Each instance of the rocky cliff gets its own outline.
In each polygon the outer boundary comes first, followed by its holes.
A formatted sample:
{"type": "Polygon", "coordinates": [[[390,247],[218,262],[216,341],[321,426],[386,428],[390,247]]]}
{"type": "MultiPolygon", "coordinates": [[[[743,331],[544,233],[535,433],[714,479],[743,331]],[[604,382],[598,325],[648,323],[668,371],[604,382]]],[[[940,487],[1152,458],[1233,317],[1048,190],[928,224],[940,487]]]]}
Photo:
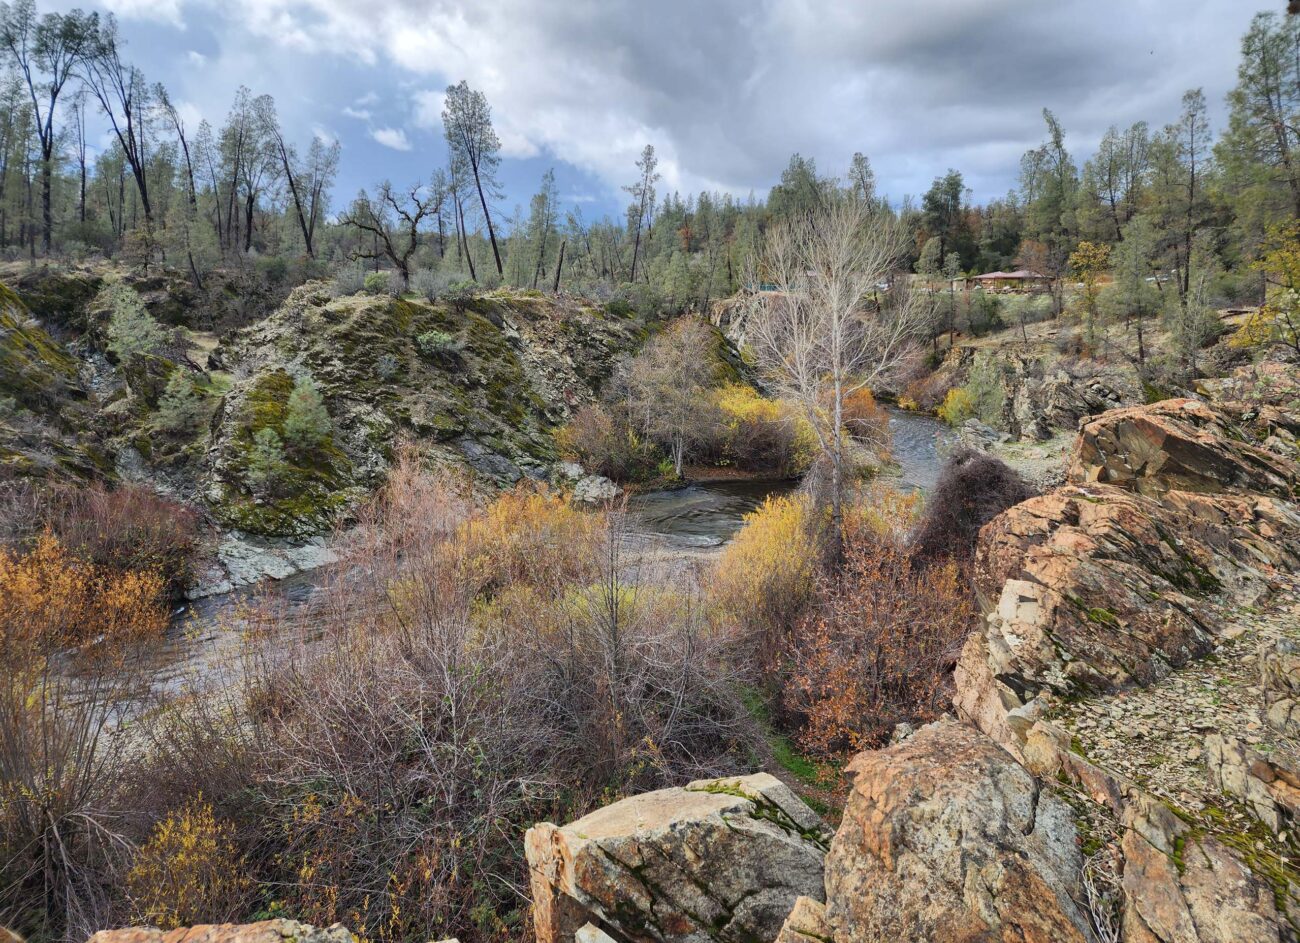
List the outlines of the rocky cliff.
{"type": "Polygon", "coordinates": [[[985,626],[967,640],[957,672],[956,715],[853,759],[848,804],[810,888],[806,864],[770,869],[773,856],[759,840],[740,839],[727,817],[659,792],[602,810],[598,829],[585,821],[533,829],[528,847],[541,940],[566,943],[590,926],[615,941],[1007,941],[1214,943],[1296,940],[1300,923],[1300,874],[1294,821],[1300,806],[1300,528],[1294,455],[1280,430],[1294,428],[1300,401],[1281,393],[1270,402],[1177,400],[1105,413],[1083,424],[1068,484],[1009,510],[983,528],[977,578],[989,611],[985,626]],[[737,875],[752,881],[748,894],[798,895],[783,921],[770,917],[738,934],[712,915],[735,913],[737,875]],[[670,878],[643,882],[647,863],[687,860],[670,878]]]}
{"type": "Polygon", "coordinates": [[[278,296],[229,276],[200,292],[165,274],[145,279],[124,271],[9,268],[0,268],[15,290],[0,285],[0,474],[85,479],[98,477],[138,481],[204,509],[215,526],[214,563],[194,591],[202,594],[329,560],[319,543],[357,502],[383,480],[397,444],[404,439],[420,444],[433,461],[463,470],[486,488],[508,486],[525,477],[541,480],[574,475],[574,467],[559,462],[553,432],[580,406],[594,399],[618,362],[645,342],[649,327],[635,317],[572,299],[505,290],[435,302],[364,293],[339,297],[324,283],[312,282],[278,296]],[[108,312],[100,291],[107,285],[126,285],[167,338],[163,350],[122,360],[107,349],[108,312]],[[328,411],[327,433],[305,447],[283,449],[271,484],[257,474],[258,434],[285,442],[290,399],[301,381],[311,381],[328,411]],[[192,388],[191,420],[178,422],[161,407],[165,389],[179,377],[192,388]]]}

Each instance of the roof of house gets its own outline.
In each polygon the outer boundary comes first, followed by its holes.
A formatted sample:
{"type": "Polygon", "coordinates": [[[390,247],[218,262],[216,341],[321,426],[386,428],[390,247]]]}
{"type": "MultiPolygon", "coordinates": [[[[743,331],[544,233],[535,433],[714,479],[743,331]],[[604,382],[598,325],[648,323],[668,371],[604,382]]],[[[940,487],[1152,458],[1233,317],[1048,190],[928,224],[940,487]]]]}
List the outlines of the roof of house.
{"type": "Polygon", "coordinates": [[[1004,272],[998,271],[970,277],[974,280],[1017,279],[1017,280],[1034,279],[1044,279],[1048,276],[1026,269],[1022,269],[1011,272],[1004,272]]]}

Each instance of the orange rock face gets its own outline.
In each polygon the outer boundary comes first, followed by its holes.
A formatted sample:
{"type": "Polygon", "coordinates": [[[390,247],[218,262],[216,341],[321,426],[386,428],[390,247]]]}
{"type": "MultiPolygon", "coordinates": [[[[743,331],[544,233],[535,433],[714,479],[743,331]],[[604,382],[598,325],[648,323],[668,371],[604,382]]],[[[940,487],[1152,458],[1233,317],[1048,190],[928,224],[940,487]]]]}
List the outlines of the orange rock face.
{"type": "Polygon", "coordinates": [[[139,927],[99,931],[90,938],[89,943],[356,943],[356,938],[339,923],[324,930],[291,920],[277,919],[248,924],[231,924],[199,925],[166,931],[150,927],[139,927]]]}
{"type": "Polygon", "coordinates": [[[848,767],[855,778],[841,825],[826,860],[826,919],[836,943],[864,943],[883,940],[1018,941],[1029,943],[1085,943],[1092,939],[1087,920],[1075,902],[1082,899],[1079,856],[1070,810],[994,743],[971,727],[947,720],[923,728],[910,739],[886,750],[860,754],[848,767]]]}
{"type": "Polygon", "coordinates": [[[1300,494],[1300,473],[1294,463],[1249,441],[1244,431],[1230,420],[1228,413],[1191,399],[1173,399],[1150,405],[1110,410],[1082,425],[1070,473],[1074,482],[1114,484],[1148,495],[1159,495],[1172,490],[1205,493],[1259,494],[1291,499],[1300,494]]]}

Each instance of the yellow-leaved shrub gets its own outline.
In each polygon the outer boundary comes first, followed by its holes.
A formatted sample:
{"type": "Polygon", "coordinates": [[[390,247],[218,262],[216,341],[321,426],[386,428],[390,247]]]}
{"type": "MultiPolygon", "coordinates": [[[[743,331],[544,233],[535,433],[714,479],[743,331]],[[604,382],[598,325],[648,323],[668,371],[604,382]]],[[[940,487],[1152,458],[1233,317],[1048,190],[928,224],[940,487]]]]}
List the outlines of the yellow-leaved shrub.
{"type": "Polygon", "coordinates": [[[953,426],[957,426],[976,415],[977,405],[974,396],[963,387],[955,387],[949,390],[937,411],[939,418],[953,426]]]}
{"type": "Polygon", "coordinates": [[[762,673],[768,678],[779,668],[786,635],[801,616],[812,592],[817,550],[807,502],[799,497],[769,497],[760,508],[745,517],[745,525],[720,556],[708,582],[713,622],[723,631],[733,633],[744,645],[752,647],[762,673]]]}
{"type": "Polygon", "coordinates": [[[800,474],[807,470],[815,457],[817,447],[814,433],[808,422],[785,403],[764,397],[753,386],[728,382],[714,391],[714,401],[721,418],[721,429],[718,460],[751,471],[769,471],[792,476],[800,474]]]}
{"type": "Polygon", "coordinates": [[[564,498],[541,487],[522,484],[498,497],[485,510],[462,525],[457,537],[469,566],[486,590],[515,585],[526,585],[553,592],[564,586],[589,583],[596,578],[602,534],[600,517],[577,508],[564,498]]]}
{"type": "Polygon", "coordinates": [[[216,817],[212,806],[200,794],[180,809],[171,812],[155,826],[149,839],[139,850],[127,878],[128,893],[139,920],[165,929],[237,919],[245,906],[252,883],[246,872],[245,860],[236,847],[234,826],[216,817]]]}

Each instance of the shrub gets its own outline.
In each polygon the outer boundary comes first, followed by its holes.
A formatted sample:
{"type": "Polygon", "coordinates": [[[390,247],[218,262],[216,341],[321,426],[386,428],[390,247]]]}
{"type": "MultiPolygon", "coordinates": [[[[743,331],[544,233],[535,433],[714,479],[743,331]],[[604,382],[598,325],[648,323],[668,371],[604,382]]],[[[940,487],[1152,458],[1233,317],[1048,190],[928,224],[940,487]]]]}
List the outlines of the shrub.
{"type": "Polygon", "coordinates": [[[66,548],[77,557],[116,572],[149,571],[159,575],[173,596],[179,595],[191,583],[193,562],[198,542],[199,515],[192,507],[159,495],[146,485],[123,483],[111,489],[99,483],[59,491],[50,500],[42,516],[66,548]]]}
{"type": "Polygon", "coordinates": [[[309,450],[326,442],[332,434],[332,422],[322,397],[311,377],[304,374],[296,379],[287,402],[284,423],[284,441],[289,447],[300,450],[309,450]]]}
{"type": "Polygon", "coordinates": [[[975,415],[984,423],[995,428],[1005,427],[1003,414],[1005,403],[1005,392],[1000,365],[990,356],[977,355],[972,363],[964,388],[973,400],[975,415]]]}
{"type": "Polygon", "coordinates": [[[287,469],[282,439],[272,427],[264,427],[255,433],[248,458],[246,477],[249,484],[259,493],[266,495],[273,494],[287,469]]]}
{"type": "Polygon", "coordinates": [[[746,516],[744,525],[722,553],[708,579],[707,590],[714,623],[736,641],[764,680],[771,683],[779,676],[788,648],[788,634],[809,603],[818,553],[809,503],[800,497],[769,497],[759,509],[746,516]]]}
{"type": "Polygon", "coordinates": [[[209,409],[207,399],[198,389],[191,376],[184,369],[177,369],[172,373],[160,398],[155,416],[156,423],[162,430],[180,436],[187,437],[198,431],[209,418],[209,409]]]}
{"type": "MultiPolygon", "coordinates": [[[[196,773],[184,757],[210,754],[212,729],[244,745],[248,781],[216,811],[246,836],[244,852],[264,894],[298,919],[324,925],[342,919],[361,937],[392,942],[455,936],[470,943],[524,939],[527,927],[517,889],[527,881],[521,833],[538,819],[566,820],[626,794],[711,775],[732,775],[752,769],[756,740],[717,647],[690,595],[627,584],[620,514],[579,514],[545,493],[516,492],[478,513],[445,476],[421,472],[413,454],[404,451],[395,481],[362,514],[362,532],[313,604],[310,620],[328,642],[276,638],[274,656],[253,660],[252,697],[228,719],[205,698],[188,698],[165,719],[191,737],[151,756],[147,782],[187,776],[193,789],[196,773]],[[504,560],[501,579],[520,573],[522,582],[482,581],[473,559],[504,560]],[[574,535],[592,550],[590,563],[572,553],[574,535]]],[[[228,785],[231,773],[222,767],[211,773],[228,785]]]]}
{"type": "Polygon", "coordinates": [[[473,281],[466,274],[459,272],[445,272],[426,269],[421,269],[412,276],[411,287],[416,294],[430,302],[442,299],[455,292],[462,290],[463,286],[473,286],[473,281]]]}
{"type": "Polygon", "coordinates": [[[998,296],[982,291],[973,292],[969,313],[970,329],[975,336],[980,336],[998,330],[1004,326],[1001,314],[1001,301],[998,296]]]}
{"type": "Polygon", "coordinates": [[[937,412],[940,419],[952,426],[958,426],[976,415],[976,401],[969,391],[962,387],[954,387],[949,390],[937,412]]]}
{"type": "MultiPolygon", "coordinates": [[[[156,572],[145,570],[115,570],[79,558],[53,534],[46,531],[29,551],[0,550],[0,624],[6,628],[0,641],[11,654],[14,646],[35,645],[40,655],[99,639],[106,648],[142,637],[159,634],[166,626],[166,608],[162,605],[164,581],[156,572]]],[[[17,671],[25,659],[17,658],[0,662],[17,671]]]]}
{"type": "Polygon", "coordinates": [[[1003,511],[1033,496],[1034,491],[1017,472],[997,458],[968,448],[960,448],[947,458],[934,490],[927,496],[922,518],[910,541],[914,553],[924,560],[946,557],[967,558],[973,554],[980,528],[1003,511]]]}
{"type": "Polygon", "coordinates": [[[569,423],[556,432],[557,447],[561,455],[582,465],[587,472],[606,476],[616,481],[643,481],[655,477],[660,456],[653,444],[641,438],[631,429],[618,423],[608,410],[597,404],[589,404],[575,412],[569,423]]]}
{"type": "Polygon", "coordinates": [[[379,379],[386,382],[397,376],[401,368],[400,362],[395,355],[386,353],[377,358],[374,368],[375,374],[379,379]]]}
{"type": "Polygon", "coordinates": [[[168,623],[161,578],[150,572],[116,572],[76,558],[48,532],[26,553],[0,549],[0,769],[0,911],[9,927],[42,939],[78,939],[110,920],[105,901],[125,852],[117,787],[130,739],[109,729],[127,718],[128,699],[139,679],[125,668],[125,656],[141,638],[160,635],[168,623]]]}
{"type": "Polygon", "coordinates": [[[886,451],[891,442],[888,414],[877,403],[870,388],[863,387],[846,396],[843,403],[843,423],[846,430],[855,438],[869,444],[878,451],[886,451]]]}
{"type": "Polygon", "coordinates": [[[135,290],[120,282],[113,282],[102,288],[96,302],[107,308],[109,315],[107,331],[107,349],[120,359],[139,354],[148,355],[158,354],[166,345],[168,338],[167,332],[147,311],[139,295],[135,290]]]}
{"type": "Polygon", "coordinates": [[[599,542],[599,517],[578,509],[556,494],[529,484],[522,484],[498,497],[482,514],[471,519],[459,530],[458,539],[478,581],[489,589],[516,586],[533,586],[554,593],[562,586],[572,584],[586,585],[595,576],[599,542]]]}
{"type": "Polygon", "coordinates": [[[331,281],[331,287],[334,294],[339,297],[355,295],[364,290],[367,273],[364,266],[357,261],[343,266],[336,272],[331,281]]]}
{"type": "Polygon", "coordinates": [[[459,350],[459,343],[456,335],[443,331],[435,330],[418,335],[415,339],[415,344],[418,354],[428,359],[436,359],[449,353],[453,353],[459,350]]]}
{"type": "Polygon", "coordinates": [[[235,921],[242,915],[251,887],[244,858],[237,851],[232,824],[216,819],[212,806],[200,795],[155,825],[148,841],[139,849],[126,879],[127,891],[134,909],[136,921],[168,930],[197,924],[235,921]]]}
{"type": "Polygon", "coordinates": [[[803,719],[799,740],[807,750],[832,757],[882,745],[898,722],[929,722],[948,707],[951,697],[950,674],[961,644],[978,617],[967,578],[955,561],[922,567],[912,558],[896,533],[855,525],[847,530],[842,571],[819,578],[812,613],[796,624],[790,646],[795,663],[785,697],[787,709],[803,719]]]}
{"type": "Polygon", "coordinates": [[[764,397],[752,387],[745,384],[727,383],[714,392],[714,398],[721,420],[719,424],[719,439],[710,449],[714,461],[731,463],[744,470],[773,473],[788,476],[798,475],[807,470],[817,449],[811,427],[785,404],[764,397]]]}
{"type": "Polygon", "coordinates": [[[389,271],[368,272],[363,278],[363,289],[367,294],[380,295],[394,295],[399,293],[399,280],[389,271]]]}

